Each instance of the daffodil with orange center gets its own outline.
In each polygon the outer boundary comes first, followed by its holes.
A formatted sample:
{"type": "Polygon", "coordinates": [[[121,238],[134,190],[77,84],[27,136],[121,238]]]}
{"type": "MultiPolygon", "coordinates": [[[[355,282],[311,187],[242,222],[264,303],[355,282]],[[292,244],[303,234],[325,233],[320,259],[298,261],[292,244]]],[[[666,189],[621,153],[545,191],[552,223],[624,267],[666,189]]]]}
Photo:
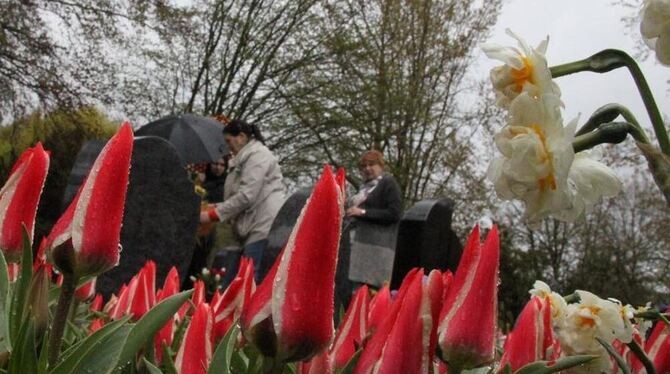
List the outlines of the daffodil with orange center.
{"type": "Polygon", "coordinates": [[[523,40],[507,29],[507,34],[518,40],[519,48],[490,44],[483,45],[482,49],[489,58],[502,61],[504,65],[493,68],[490,75],[497,97],[497,103],[500,107],[507,108],[518,95],[525,92],[533,97],[537,98],[545,94],[560,96],[560,89],[552,80],[545,56],[548,42],[548,38],[541,42],[537,48],[532,48],[523,40]]]}

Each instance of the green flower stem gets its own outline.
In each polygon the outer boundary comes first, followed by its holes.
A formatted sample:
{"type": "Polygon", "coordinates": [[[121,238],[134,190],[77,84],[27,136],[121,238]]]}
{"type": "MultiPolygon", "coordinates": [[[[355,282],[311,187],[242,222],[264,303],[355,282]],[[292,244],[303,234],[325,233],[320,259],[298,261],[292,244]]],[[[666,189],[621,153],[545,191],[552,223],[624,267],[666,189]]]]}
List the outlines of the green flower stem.
{"type": "Polygon", "coordinates": [[[634,80],[649,116],[661,149],[665,155],[670,155],[670,140],[662,118],[648,84],[645,78],[635,60],[626,53],[620,50],[612,49],[608,49],[597,53],[586,59],[556,66],[549,68],[554,79],[562,76],[584,71],[590,71],[600,73],[605,73],[620,67],[626,67],[632,76],[634,80]]]}
{"type": "Polygon", "coordinates": [[[53,367],[57,362],[59,357],[65,325],[66,325],[72,301],[73,300],[78,278],[72,274],[64,273],[63,276],[63,281],[55,315],[53,320],[52,327],[50,334],[48,349],[48,362],[50,367],[53,367]]]}
{"type": "Polygon", "coordinates": [[[638,141],[643,142],[644,136],[640,133],[640,129],[629,123],[625,122],[612,122],[608,123],[602,124],[595,130],[576,137],[573,141],[573,148],[576,153],[592,148],[597,145],[605,143],[619,143],[625,140],[628,134],[630,134],[638,141]]]}
{"type": "Polygon", "coordinates": [[[596,110],[582,127],[575,135],[577,136],[582,135],[595,129],[601,124],[614,121],[620,114],[629,124],[635,127],[636,132],[633,136],[639,141],[643,143],[649,144],[650,142],[645,132],[633,114],[624,106],[616,103],[612,103],[603,106],[596,110]]]}
{"type": "Polygon", "coordinates": [[[642,348],[635,340],[631,340],[627,345],[630,349],[643,364],[646,368],[647,374],[656,374],[656,370],[653,363],[646,354],[642,348]]]}
{"type": "Polygon", "coordinates": [[[272,374],[281,374],[283,373],[285,364],[279,360],[274,359],[274,358],[263,356],[263,373],[272,374]]]}

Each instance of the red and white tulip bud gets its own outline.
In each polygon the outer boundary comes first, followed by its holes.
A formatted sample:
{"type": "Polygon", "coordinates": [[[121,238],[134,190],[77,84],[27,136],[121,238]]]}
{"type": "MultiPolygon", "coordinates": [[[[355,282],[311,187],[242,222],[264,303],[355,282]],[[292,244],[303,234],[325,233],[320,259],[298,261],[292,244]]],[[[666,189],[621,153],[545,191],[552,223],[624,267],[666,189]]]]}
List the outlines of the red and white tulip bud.
{"type": "Polygon", "coordinates": [[[22,225],[26,226],[30,241],[32,242],[34,233],[34,226],[37,208],[46,178],[49,166],[49,154],[43,149],[42,144],[38,142],[35,147],[26,149],[20,156],[12,168],[8,179],[0,190],[0,248],[8,262],[19,262],[23,251],[23,232],[22,225]]]}
{"type": "Polygon", "coordinates": [[[70,205],[54,226],[47,240],[47,246],[56,267],[63,273],[73,274],[76,278],[89,275],[97,275],[117,266],[119,259],[119,245],[121,226],[127,189],[133,143],[133,133],[129,123],[124,123],[116,134],[107,143],[95,161],[88,176],[70,205]]]}
{"type": "Polygon", "coordinates": [[[212,321],[212,315],[211,310],[208,304],[204,302],[196,306],[196,309],[186,331],[175,361],[175,366],[178,372],[185,374],[206,374],[212,357],[212,343],[211,339],[212,321]]]}
{"type": "Polygon", "coordinates": [[[363,285],[356,293],[347,310],[344,317],[337,330],[335,338],[330,354],[334,359],[335,368],[340,369],[344,368],[359,347],[361,347],[367,333],[367,309],[369,302],[369,293],[367,285],[363,285]]]}
{"type": "Polygon", "coordinates": [[[96,282],[97,278],[95,277],[93,278],[77,288],[75,292],[75,298],[79,301],[85,301],[89,300],[95,296],[96,290],[96,282]]]}
{"type": "Polygon", "coordinates": [[[330,167],[326,166],[322,175],[301,213],[284,249],[274,265],[270,273],[259,286],[241,317],[241,323],[244,336],[255,345],[264,355],[272,357],[281,362],[305,360],[327,349],[333,335],[334,291],[334,281],[343,212],[344,194],[344,181],[343,172],[338,172],[337,179],[333,174],[330,167]]]}
{"type": "Polygon", "coordinates": [[[370,301],[368,317],[367,319],[368,323],[368,335],[373,335],[386,316],[387,316],[392,304],[391,296],[389,287],[386,283],[370,301]]]}
{"type": "Polygon", "coordinates": [[[447,362],[450,368],[469,369],[480,367],[489,364],[494,361],[495,345],[495,335],[497,315],[497,293],[499,258],[499,242],[497,226],[491,229],[483,246],[480,244],[479,229],[477,225],[470,235],[443,307],[440,318],[440,324],[438,329],[441,358],[447,362]]]}
{"type": "Polygon", "coordinates": [[[217,300],[212,299],[212,308],[214,315],[214,342],[217,342],[224,337],[234,322],[238,320],[244,308],[248,305],[255,290],[254,273],[254,268],[253,259],[242,257],[237,275],[224,292],[217,300]]]}
{"type": "Polygon", "coordinates": [[[501,370],[509,364],[513,373],[530,362],[540,361],[550,361],[553,357],[553,347],[554,341],[553,332],[551,324],[551,304],[548,298],[544,301],[537,297],[533,297],[526,305],[519,316],[513,331],[507,337],[504,347],[504,353],[501,359],[500,366],[501,370]]]}
{"type": "MultiPolygon", "coordinates": [[[[647,355],[653,363],[656,369],[657,373],[670,373],[670,328],[662,321],[658,321],[653,329],[649,338],[645,344],[645,350],[647,355]]],[[[638,362],[636,366],[641,366],[638,362]]]]}

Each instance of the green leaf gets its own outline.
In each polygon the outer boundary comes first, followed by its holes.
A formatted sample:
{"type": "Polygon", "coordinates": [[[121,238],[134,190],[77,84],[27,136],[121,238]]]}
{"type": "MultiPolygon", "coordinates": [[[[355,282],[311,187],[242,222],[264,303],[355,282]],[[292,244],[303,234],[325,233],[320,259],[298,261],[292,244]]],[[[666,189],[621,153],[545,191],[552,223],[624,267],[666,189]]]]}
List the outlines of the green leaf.
{"type": "Polygon", "coordinates": [[[162,342],[163,358],[163,365],[168,374],[179,374],[178,371],[175,366],[174,362],[172,358],[172,353],[169,346],[167,345],[165,341],[162,342]]]}
{"type": "Polygon", "coordinates": [[[8,269],[7,264],[2,251],[0,251],[0,340],[0,351],[11,351],[11,341],[9,336],[8,313],[10,308],[8,304],[9,289],[10,289],[8,269]]]}
{"type": "Polygon", "coordinates": [[[146,368],[147,368],[147,372],[150,374],[163,374],[163,372],[157,367],[150,362],[145,358],[143,358],[143,362],[146,368]]]}
{"type": "Polygon", "coordinates": [[[184,302],[191,296],[193,290],[189,290],[174,295],[162,301],[147,312],[135,325],[129,335],[123,351],[119,359],[119,370],[134,361],[136,353],[152,340],[155,335],[179,309],[184,302]]]}
{"type": "Polygon", "coordinates": [[[575,356],[569,356],[558,359],[552,364],[548,361],[539,361],[526,365],[514,373],[516,374],[542,374],[559,372],[566,369],[585,364],[599,357],[596,355],[577,355],[575,356]]]}
{"type": "Polygon", "coordinates": [[[239,327],[235,323],[226,334],[217,347],[212,359],[211,363],[207,372],[209,374],[226,373],[230,372],[231,361],[235,344],[239,334],[239,327]]]}
{"type": "MultiPolygon", "coordinates": [[[[107,324],[84,340],[78,343],[68,350],[62,356],[62,360],[54,369],[50,371],[50,374],[60,374],[75,373],[75,369],[80,366],[81,361],[92,355],[91,351],[98,350],[102,350],[106,351],[106,347],[102,344],[113,344],[113,342],[109,342],[108,338],[112,336],[124,326],[129,321],[129,316],[120,320],[111,322],[107,324]]],[[[116,352],[116,358],[120,354],[116,352]]]]}
{"type": "Polygon", "coordinates": [[[611,345],[604,340],[596,336],[596,339],[607,351],[610,355],[617,363],[623,374],[631,374],[630,370],[626,364],[625,360],[621,356],[611,345]]]}
{"type": "Polygon", "coordinates": [[[35,333],[33,319],[26,318],[22,324],[19,330],[17,338],[15,341],[15,348],[10,358],[8,373],[37,373],[37,356],[35,348],[35,333]]]}
{"type": "Polygon", "coordinates": [[[23,254],[21,262],[23,264],[28,264],[28,266],[21,266],[20,274],[17,281],[16,281],[12,303],[10,310],[9,327],[10,342],[15,340],[18,337],[19,329],[25,316],[25,310],[27,295],[28,295],[32,278],[32,249],[28,233],[24,224],[23,227],[23,254]]]}
{"type": "Polygon", "coordinates": [[[289,363],[284,366],[283,374],[297,374],[297,372],[296,363],[289,363]]]}
{"type": "Polygon", "coordinates": [[[339,374],[353,374],[356,366],[360,358],[362,351],[362,349],[358,349],[344,367],[339,372],[339,374]]]}

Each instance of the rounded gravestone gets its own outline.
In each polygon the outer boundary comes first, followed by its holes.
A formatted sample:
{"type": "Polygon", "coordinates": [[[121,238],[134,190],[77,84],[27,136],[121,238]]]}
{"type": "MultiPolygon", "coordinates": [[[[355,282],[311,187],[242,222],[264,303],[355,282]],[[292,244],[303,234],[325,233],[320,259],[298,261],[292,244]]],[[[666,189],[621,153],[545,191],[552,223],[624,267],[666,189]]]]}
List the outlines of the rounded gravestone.
{"type": "Polygon", "coordinates": [[[121,236],[122,251],[119,265],[98,277],[97,289],[105,297],[116,292],[137,273],[148,260],[156,261],[156,286],[161,288],[165,277],[172,266],[176,266],[183,281],[186,275],[196,243],[196,231],[199,220],[200,199],[194,192],[194,188],[172,145],[163,139],[156,137],[135,137],[121,236]]]}
{"type": "Polygon", "coordinates": [[[451,227],[454,203],[451,199],[440,199],[438,200],[423,200],[418,202],[405,212],[399,224],[391,284],[391,289],[398,289],[405,275],[414,267],[423,267],[427,273],[434,269],[455,271],[461,256],[462,247],[458,238],[451,227]]]}

